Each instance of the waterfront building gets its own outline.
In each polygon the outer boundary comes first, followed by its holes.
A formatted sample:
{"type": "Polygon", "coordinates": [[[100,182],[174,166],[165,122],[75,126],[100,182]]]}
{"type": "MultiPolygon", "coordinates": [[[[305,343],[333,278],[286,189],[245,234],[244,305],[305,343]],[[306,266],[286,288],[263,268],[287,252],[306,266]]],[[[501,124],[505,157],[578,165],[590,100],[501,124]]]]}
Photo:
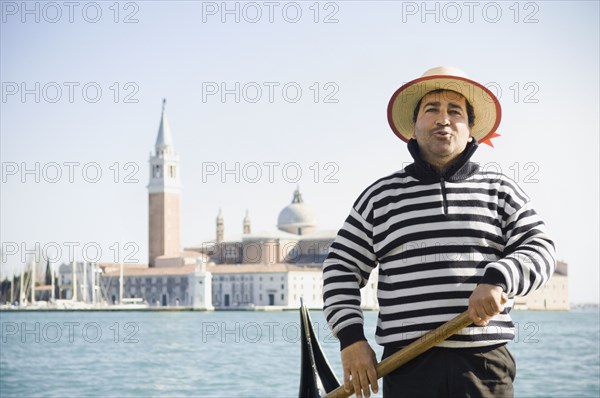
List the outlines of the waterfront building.
{"type": "Polygon", "coordinates": [[[214,309],[211,302],[212,276],[207,269],[206,256],[196,253],[182,252],[181,263],[173,264],[173,258],[160,257],[156,258],[156,267],[123,266],[123,285],[118,284],[121,273],[120,265],[104,265],[103,284],[109,303],[114,304],[122,302],[123,298],[130,299],[140,298],[151,307],[185,307],[200,310],[210,310],[214,309]]]}

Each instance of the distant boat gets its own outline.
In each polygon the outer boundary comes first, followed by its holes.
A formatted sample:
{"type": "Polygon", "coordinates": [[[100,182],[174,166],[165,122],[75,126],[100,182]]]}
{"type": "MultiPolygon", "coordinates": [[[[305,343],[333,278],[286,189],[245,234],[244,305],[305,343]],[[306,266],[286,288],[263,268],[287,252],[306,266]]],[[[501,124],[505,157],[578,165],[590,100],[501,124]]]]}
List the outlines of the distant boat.
{"type": "Polygon", "coordinates": [[[71,299],[56,299],[53,305],[48,308],[60,310],[86,310],[93,309],[96,307],[92,304],[83,302],[76,301],[71,299]]]}
{"type": "Polygon", "coordinates": [[[137,310],[150,308],[149,307],[148,303],[141,298],[123,298],[121,303],[112,305],[107,307],[107,309],[114,310],[137,310]]]}

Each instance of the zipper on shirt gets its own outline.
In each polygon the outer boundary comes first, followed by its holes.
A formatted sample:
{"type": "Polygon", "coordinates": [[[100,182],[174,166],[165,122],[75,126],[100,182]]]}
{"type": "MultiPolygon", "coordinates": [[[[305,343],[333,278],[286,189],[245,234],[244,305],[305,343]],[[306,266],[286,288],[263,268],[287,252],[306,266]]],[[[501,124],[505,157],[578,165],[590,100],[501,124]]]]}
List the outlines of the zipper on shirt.
{"type": "Polygon", "coordinates": [[[441,176],[440,181],[442,196],[443,206],[444,214],[448,214],[448,205],[446,195],[446,190],[445,181],[443,177],[442,178],[441,176]]]}

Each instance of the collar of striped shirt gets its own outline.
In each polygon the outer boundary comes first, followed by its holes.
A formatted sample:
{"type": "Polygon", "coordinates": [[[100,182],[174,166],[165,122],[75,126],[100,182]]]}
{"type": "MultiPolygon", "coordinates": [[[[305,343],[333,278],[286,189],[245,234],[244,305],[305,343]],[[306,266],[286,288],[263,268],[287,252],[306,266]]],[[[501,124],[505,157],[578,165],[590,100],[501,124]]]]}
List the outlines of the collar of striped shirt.
{"type": "Polygon", "coordinates": [[[436,182],[441,180],[450,181],[461,181],[467,179],[477,172],[479,168],[478,164],[470,161],[470,159],[478,147],[476,140],[467,143],[466,148],[458,158],[443,174],[439,173],[436,169],[421,158],[417,141],[414,139],[410,139],[407,146],[410,153],[415,162],[406,167],[406,172],[421,181],[426,182],[436,182]]]}

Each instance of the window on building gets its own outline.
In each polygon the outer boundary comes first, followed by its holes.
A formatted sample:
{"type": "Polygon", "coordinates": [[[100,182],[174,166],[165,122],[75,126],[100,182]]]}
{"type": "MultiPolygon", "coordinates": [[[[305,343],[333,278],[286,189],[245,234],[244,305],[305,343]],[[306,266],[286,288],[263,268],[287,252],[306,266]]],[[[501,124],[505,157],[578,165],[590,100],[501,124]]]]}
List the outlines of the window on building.
{"type": "Polygon", "coordinates": [[[236,257],[237,253],[236,248],[231,246],[228,246],[225,251],[225,256],[228,258],[236,257]]]}
{"type": "Polygon", "coordinates": [[[259,301],[262,301],[263,299],[263,298],[262,294],[259,294],[259,301]]]}
{"type": "Polygon", "coordinates": [[[284,289],[285,288],[284,284],[281,284],[281,289],[284,289]]]}
{"type": "Polygon", "coordinates": [[[284,294],[281,294],[281,300],[284,300],[284,294]]]}

